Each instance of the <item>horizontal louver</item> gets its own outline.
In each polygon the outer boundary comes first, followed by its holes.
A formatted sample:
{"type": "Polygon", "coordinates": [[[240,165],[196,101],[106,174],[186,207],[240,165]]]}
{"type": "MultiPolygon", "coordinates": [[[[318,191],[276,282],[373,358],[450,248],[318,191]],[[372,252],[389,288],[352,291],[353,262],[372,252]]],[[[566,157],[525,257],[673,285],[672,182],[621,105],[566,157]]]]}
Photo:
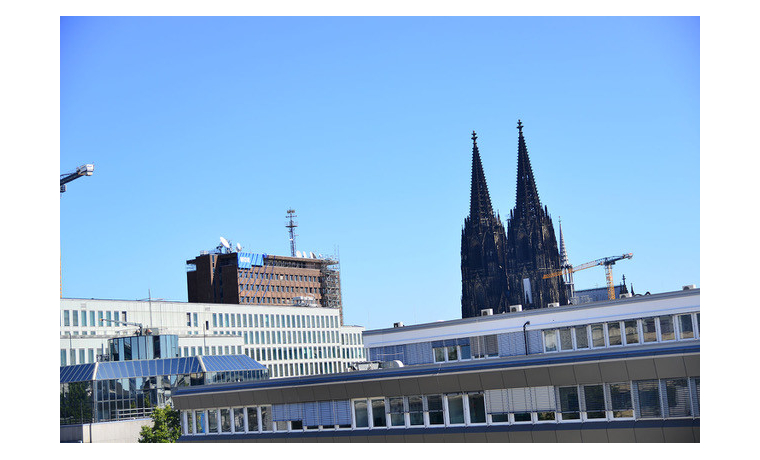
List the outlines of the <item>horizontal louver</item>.
{"type": "Polygon", "coordinates": [[[534,387],[531,389],[532,393],[533,407],[535,411],[545,412],[546,411],[555,411],[556,407],[555,392],[553,387],[549,386],[545,386],[543,387],[534,387]]]}
{"type": "Polygon", "coordinates": [[[489,413],[494,414],[507,413],[509,412],[508,395],[508,391],[504,389],[499,389],[497,390],[485,390],[485,394],[486,408],[489,413]]]}

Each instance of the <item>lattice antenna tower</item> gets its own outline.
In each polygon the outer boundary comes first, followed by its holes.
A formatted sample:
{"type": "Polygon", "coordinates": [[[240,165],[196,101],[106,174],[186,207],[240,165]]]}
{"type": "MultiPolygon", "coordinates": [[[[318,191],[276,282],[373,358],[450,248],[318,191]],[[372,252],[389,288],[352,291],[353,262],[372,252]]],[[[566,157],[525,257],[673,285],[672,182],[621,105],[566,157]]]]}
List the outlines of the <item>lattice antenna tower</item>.
{"type": "Polygon", "coordinates": [[[295,215],[295,210],[291,208],[287,210],[287,215],[288,221],[286,222],[286,226],[289,230],[291,253],[292,258],[296,256],[296,244],[295,239],[296,235],[294,230],[299,224],[293,219],[298,216],[295,215]]]}

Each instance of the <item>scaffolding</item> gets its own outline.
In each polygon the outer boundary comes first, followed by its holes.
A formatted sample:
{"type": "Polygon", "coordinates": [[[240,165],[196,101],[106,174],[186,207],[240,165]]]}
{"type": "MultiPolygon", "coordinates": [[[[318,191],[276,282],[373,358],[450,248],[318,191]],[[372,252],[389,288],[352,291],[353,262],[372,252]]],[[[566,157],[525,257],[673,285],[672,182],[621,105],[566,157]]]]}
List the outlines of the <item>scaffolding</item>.
{"type": "Polygon", "coordinates": [[[343,324],[343,317],[341,291],[340,278],[340,263],[338,258],[326,257],[321,267],[322,287],[322,307],[335,308],[340,310],[340,324],[343,324]]]}

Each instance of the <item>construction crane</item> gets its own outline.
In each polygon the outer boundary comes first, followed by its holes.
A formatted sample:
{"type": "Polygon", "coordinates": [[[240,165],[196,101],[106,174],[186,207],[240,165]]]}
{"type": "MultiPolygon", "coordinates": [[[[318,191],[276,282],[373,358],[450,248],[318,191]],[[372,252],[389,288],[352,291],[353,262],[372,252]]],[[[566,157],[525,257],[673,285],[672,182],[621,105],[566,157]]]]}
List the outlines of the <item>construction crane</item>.
{"type": "Polygon", "coordinates": [[[615,294],[612,275],[612,266],[618,261],[626,259],[631,259],[633,255],[632,253],[622,254],[623,255],[602,258],[582,264],[576,267],[569,266],[565,269],[544,275],[542,279],[547,279],[563,275],[566,272],[572,273],[589,268],[601,265],[605,267],[608,296],[609,300],[615,300],[615,294]]]}
{"type": "Polygon", "coordinates": [[[139,323],[130,322],[101,318],[100,321],[103,322],[108,322],[121,324],[126,325],[138,326],[138,330],[135,335],[139,336],[144,335],[151,335],[151,329],[144,329],[143,324],[139,323]]]}
{"type": "Polygon", "coordinates": [[[60,193],[64,193],[66,190],[66,184],[80,177],[85,176],[92,176],[94,169],[94,164],[86,164],[78,167],[75,172],[63,174],[60,177],[60,193]]]}

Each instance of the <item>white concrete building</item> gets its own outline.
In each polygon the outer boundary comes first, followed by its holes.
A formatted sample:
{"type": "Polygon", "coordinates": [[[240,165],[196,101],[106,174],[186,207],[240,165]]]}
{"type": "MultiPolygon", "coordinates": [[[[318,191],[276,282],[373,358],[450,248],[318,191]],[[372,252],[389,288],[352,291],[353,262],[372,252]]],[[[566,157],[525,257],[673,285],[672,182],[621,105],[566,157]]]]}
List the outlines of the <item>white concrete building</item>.
{"type": "Polygon", "coordinates": [[[88,299],[60,299],[60,346],[61,366],[95,362],[99,355],[106,355],[108,338],[135,334],[139,324],[161,334],[178,334],[180,356],[245,354],[267,367],[271,378],[334,373],[346,371],[352,363],[366,361],[362,338],[363,327],[340,325],[340,312],[336,309],[301,306],[275,306],[177,302],[159,300],[143,301],[88,299]]]}

